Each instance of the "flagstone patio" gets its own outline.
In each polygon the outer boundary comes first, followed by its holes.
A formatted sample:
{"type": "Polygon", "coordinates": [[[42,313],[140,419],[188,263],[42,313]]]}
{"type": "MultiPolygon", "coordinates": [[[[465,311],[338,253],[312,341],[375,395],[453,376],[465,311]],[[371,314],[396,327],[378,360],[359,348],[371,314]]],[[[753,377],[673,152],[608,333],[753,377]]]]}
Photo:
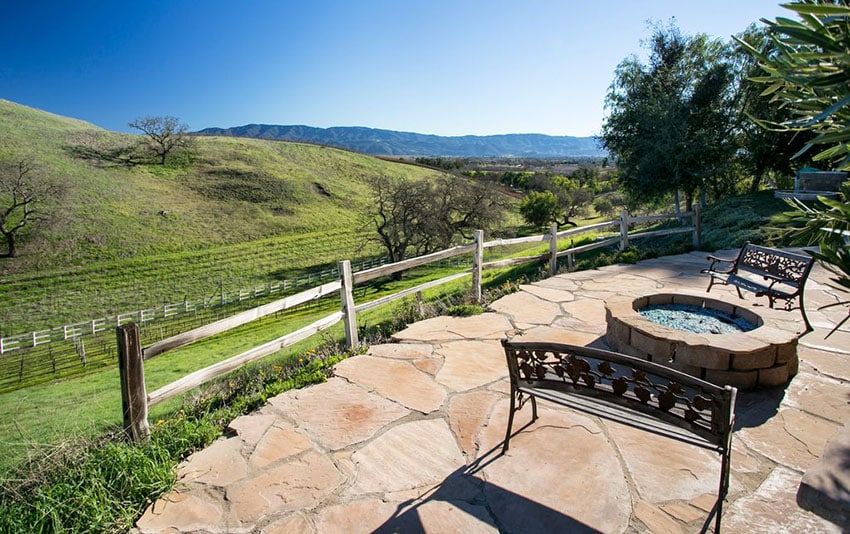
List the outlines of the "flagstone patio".
{"type": "MultiPolygon", "coordinates": [[[[715,498],[720,462],[714,453],[542,402],[538,421],[530,425],[530,408],[518,413],[508,454],[500,454],[509,409],[507,371],[500,339],[509,336],[605,347],[605,298],[659,291],[704,293],[707,280],[698,272],[706,263],[704,253],[693,253],[557,276],[528,285],[494,303],[489,313],[467,318],[441,317],[416,323],[394,336],[396,343],[370,347],[368,353],[339,363],[329,382],[274,397],[263,409],[232,421],[231,433],[181,464],[176,490],[152,504],[136,525],[140,533],[167,532],[346,533],[355,532],[698,532],[715,498]]],[[[799,338],[799,371],[787,386],[739,393],[730,492],[723,514],[724,532],[845,532],[850,530],[850,403],[850,322],[825,340],[826,333],[848,313],[842,306],[816,310],[842,296],[825,284],[827,272],[817,266],[807,282],[806,298],[814,331],[799,338]]],[[[762,299],[747,298],[759,313],[781,313],[783,329],[803,331],[800,313],[767,310],[762,299]]],[[[734,291],[715,286],[712,298],[738,301],[734,291]]]]}

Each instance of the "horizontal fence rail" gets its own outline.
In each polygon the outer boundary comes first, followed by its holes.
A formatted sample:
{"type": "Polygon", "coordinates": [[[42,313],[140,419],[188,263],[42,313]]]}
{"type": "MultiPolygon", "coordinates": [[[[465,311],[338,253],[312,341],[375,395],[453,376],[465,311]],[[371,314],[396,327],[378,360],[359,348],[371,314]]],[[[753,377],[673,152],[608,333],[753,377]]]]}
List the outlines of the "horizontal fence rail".
{"type": "Polygon", "coordinates": [[[245,364],[262,358],[307,338],[338,323],[342,318],[342,312],[336,312],[296,331],[249,350],[233,357],[189,374],[151,393],[147,398],[149,405],[154,405],[186,392],[237,369],[245,364]]]}
{"type": "Polygon", "coordinates": [[[681,216],[693,219],[693,226],[629,233],[630,225],[654,222],[677,217],[673,215],[641,217],[631,217],[625,210],[618,219],[559,232],[554,224],[548,234],[512,239],[499,239],[484,243],[482,230],[476,230],[474,243],[454,247],[429,254],[355,272],[347,259],[339,262],[336,280],[308,290],[176,335],[141,349],[139,329],[136,325],[119,325],[116,330],[121,358],[124,428],[132,439],[142,439],[148,432],[147,413],[148,407],[179,395],[307,338],[344,321],[347,345],[351,348],[358,346],[356,314],[471,275],[474,300],[481,301],[481,274],[484,269],[548,260],[550,275],[556,274],[558,258],[567,256],[568,268],[572,270],[575,255],[598,248],[617,246],[623,251],[633,239],[692,232],[694,245],[698,247],[700,230],[699,209],[681,216]],[[342,309],[307,326],[227,359],[189,374],[147,395],[145,389],[143,369],[146,359],[229,330],[266,316],[330,295],[338,292],[342,309]],[[364,303],[355,304],[354,291],[355,285],[417,267],[464,255],[472,255],[472,268],[364,303]],[[484,250],[489,248],[547,241],[549,245],[549,253],[484,263],[484,250]],[[601,236],[594,242],[558,251],[558,240],[598,231],[613,226],[619,229],[612,237],[601,236]]]}
{"type": "MultiPolygon", "coordinates": [[[[339,278],[337,268],[331,268],[305,274],[294,278],[281,280],[260,286],[229,291],[219,291],[214,294],[151,307],[87,320],[79,322],[20,334],[8,335],[0,337],[0,355],[13,351],[38,347],[50,343],[70,340],[79,337],[113,331],[115,327],[133,322],[142,324],[168,319],[258,298],[271,296],[314,284],[339,278]]],[[[353,263],[353,270],[360,271],[391,263],[388,257],[380,257],[353,263]]]]}
{"type": "Polygon", "coordinates": [[[176,335],[147,347],[143,351],[144,358],[148,359],[168,350],[174,349],[191,343],[232,329],[280,311],[286,310],[337,291],[340,289],[340,281],[335,281],[308,290],[264,305],[192,330],[176,335]]]}

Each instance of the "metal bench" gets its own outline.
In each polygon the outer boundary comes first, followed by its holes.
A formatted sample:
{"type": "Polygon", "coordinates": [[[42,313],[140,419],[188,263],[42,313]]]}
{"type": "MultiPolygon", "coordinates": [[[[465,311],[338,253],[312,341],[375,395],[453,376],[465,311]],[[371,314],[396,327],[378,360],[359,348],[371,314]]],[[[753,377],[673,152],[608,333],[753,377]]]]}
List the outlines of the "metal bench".
{"type": "Polygon", "coordinates": [[[703,526],[703,532],[715,518],[715,532],[719,532],[723,502],[728,492],[730,469],[731,441],[734,422],[734,407],[737,390],[731,386],[721,387],[661,365],[613,352],[591,348],[556,343],[503,341],[511,383],[510,412],[503,450],[508,451],[514,416],[530,398],[532,409],[532,421],[537,419],[537,398],[717,452],[720,456],[720,472],[718,497],[703,526]]]}
{"type": "Polygon", "coordinates": [[[706,257],[712,263],[700,272],[710,275],[707,293],[717,283],[734,286],[738,293],[739,298],[744,298],[741,289],[753,292],[757,297],[768,296],[770,308],[774,308],[776,300],[784,300],[786,310],[792,310],[792,301],[797,298],[807,332],[812,330],[804,305],[804,284],[814,264],[812,257],[776,249],[746,243],[741,249],[737,257],[728,259],[711,256],[706,257]],[[756,278],[743,276],[748,273],[756,278]],[[757,279],[762,278],[763,282],[757,279]]]}

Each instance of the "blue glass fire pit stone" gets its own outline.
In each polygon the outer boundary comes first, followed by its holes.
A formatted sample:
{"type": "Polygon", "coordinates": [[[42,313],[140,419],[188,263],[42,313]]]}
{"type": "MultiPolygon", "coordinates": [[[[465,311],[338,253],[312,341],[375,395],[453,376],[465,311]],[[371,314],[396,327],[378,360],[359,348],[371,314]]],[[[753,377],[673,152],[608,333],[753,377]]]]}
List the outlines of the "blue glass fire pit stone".
{"type": "Polygon", "coordinates": [[[722,334],[752,331],[758,326],[740,317],[732,316],[720,310],[685,304],[667,304],[665,305],[652,305],[637,310],[640,315],[653,322],[669,328],[703,334],[722,334]]]}

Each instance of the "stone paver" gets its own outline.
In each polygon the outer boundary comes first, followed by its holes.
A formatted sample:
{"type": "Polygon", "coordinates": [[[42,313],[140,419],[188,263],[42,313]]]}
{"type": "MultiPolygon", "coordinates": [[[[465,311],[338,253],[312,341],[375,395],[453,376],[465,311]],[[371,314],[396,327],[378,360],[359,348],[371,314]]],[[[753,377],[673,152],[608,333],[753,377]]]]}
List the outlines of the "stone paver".
{"type": "Polygon", "coordinates": [[[827,441],[839,430],[839,426],[796,409],[790,408],[781,411],[763,424],[754,428],[744,428],[737,433],[740,439],[750,448],[778,463],[803,472],[814,465],[822,454],[827,441]]]}
{"type": "Polygon", "coordinates": [[[478,391],[456,395],[452,399],[448,413],[449,423],[463,453],[469,458],[474,458],[478,447],[477,435],[480,429],[488,419],[495,401],[502,397],[491,391],[478,391]]]}
{"type": "MultiPolygon", "coordinates": [[[[719,470],[716,454],[540,401],[538,421],[530,422],[530,406],[517,413],[509,452],[501,454],[509,407],[507,372],[499,340],[509,336],[606,348],[605,299],[656,293],[704,293],[707,282],[698,270],[706,266],[705,253],[693,253],[561,275],[530,284],[492,304],[492,312],[468,318],[441,317],[415,323],[394,336],[395,343],[372,346],[366,354],[340,362],[329,382],[276,396],[263,409],[230,422],[232,435],[191,456],[179,467],[176,491],[155,501],[137,523],[137,532],[357,533],[362,532],[644,532],[697,533],[715,501],[719,470]]],[[[732,485],[724,509],[724,532],[787,532],[826,533],[850,531],[850,429],[850,322],[827,338],[828,330],[848,312],[842,307],[814,310],[838,299],[823,269],[815,266],[805,292],[816,330],[799,338],[799,373],[786,385],[739,394],[732,457],[732,485]]],[[[764,311],[764,303],[750,295],[742,302],[732,289],[713,288],[711,297],[764,311]]],[[[796,309],[770,323],[780,336],[800,331],[802,322],[796,309]]]]}
{"type": "Polygon", "coordinates": [[[418,322],[393,335],[393,339],[400,341],[427,341],[431,342],[470,339],[492,339],[497,340],[503,338],[506,330],[510,328],[510,325],[505,317],[498,314],[487,313],[463,318],[443,316],[418,322]]]}
{"type": "Polygon", "coordinates": [[[650,503],[643,501],[639,501],[635,507],[635,517],[640,521],[648,528],[650,532],[656,533],[679,534],[684,532],[682,526],[672,517],[666,513],[660,508],[650,503]]]}
{"type": "Polygon", "coordinates": [[[356,385],[350,384],[341,379],[334,379],[318,386],[281,395],[269,401],[276,412],[297,422],[298,427],[304,431],[323,447],[333,450],[341,449],[371,437],[388,424],[409,414],[408,410],[382,397],[370,393],[356,385]]]}
{"type": "Polygon", "coordinates": [[[431,377],[409,362],[364,355],[358,358],[346,360],[336,366],[335,374],[371,390],[410,409],[419,411],[427,414],[439,409],[447,397],[445,390],[435,383],[431,377]]]}
{"type": "MultiPolygon", "coordinates": [[[[621,532],[627,527],[631,506],[627,482],[612,445],[595,422],[588,417],[566,411],[552,410],[540,403],[540,423],[521,432],[511,439],[511,446],[505,457],[495,460],[484,467],[487,483],[484,491],[493,512],[508,531],[517,532],[572,532],[579,528],[588,528],[603,532],[621,532]]],[[[499,446],[504,434],[504,426],[492,424],[485,430],[490,436],[489,442],[499,446]]],[[[494,421],[507,421],[507,403],[503,402],[495,414],[494,421]]]]}
{"type": "Polygon", "coordinates": [[[433,353],[433,347],[431,344],[403,343],[390,343],[370,346],[368,350],[367,354],[378,357],[391,358],[410,360],[418,360],[432,357],[433,353]]]}
{"type": "Polygon", "coordinates": [[[454,471],[465,465],[465,460],[447,424],[442,420],[433,419],[408,423],[394,427],[353,454],[351,458],[357,472],[354,484],[349,491],[353,494],[385,493],[402,491],[438,483],[454,471]]]}
{"type": "Polygon", "coordinates": [[[788,533],[833,533],[846,532],[846,528],[828,521],[799,507],[796,497],[800,481],[800,473],[779,465],[755,492],[737,500],[726,509],[722,526],[724,531],[771,534],[779,532],[788,533]]]}
{"type": "Polygon", "coordinates": [[[528,328],[538,325],[551,325],[562,313],[561,305],[541,298],[526,292],[522,291],[505,296],[491,305],[492,309],[505,314],[513,320],[516,327],[521,329],[528,328]]]}
{"type": "Polygon", "coordinates": [[[316,506],[336,489],[343,481],[342,475],[327,456],[311,450],[306,454],[272,468],[263,470],[257,476],[232,485],[227,490],[227,499],[230,503],[231,523],[241,526],[250,526],[272,514],[295,511],[316,506]]]}
{"type": "Polygon", "coordinates": [[[813,468],[807,471],[802,480],[798,494],[798,500],[806,509],[815,510],[826,516],[850,517],[850,469],[835,469],[835,466],[848,467],[848,451],[850,451],[850,424],[846,424],[838,434],[829,441],[823,456],[824,462],[818,464],[813,468]]]}
{"type": "Polygon", "coordinates": [[[505,358],[504,351],[499,342],[465,341],[445,343],[437,352],[445,357],[445,362],[436,376],[436,382],[454,391],[464,391],[474,389],[498,380],[505,376],[501,369],[505,364],[505,358]]]}
{"type": "Polygon", "coordinates": [[[638,495],[642,500],[652,504],[657,504],[678,499],[691,499],[703,494],[715,491],[718,485],[720,468],[719,455],[677,441],[665,439],[627,426],[605,421],[605,425],[609,430],[609,436],[619,451],[627,469],[632,475],[638,495]]]}

